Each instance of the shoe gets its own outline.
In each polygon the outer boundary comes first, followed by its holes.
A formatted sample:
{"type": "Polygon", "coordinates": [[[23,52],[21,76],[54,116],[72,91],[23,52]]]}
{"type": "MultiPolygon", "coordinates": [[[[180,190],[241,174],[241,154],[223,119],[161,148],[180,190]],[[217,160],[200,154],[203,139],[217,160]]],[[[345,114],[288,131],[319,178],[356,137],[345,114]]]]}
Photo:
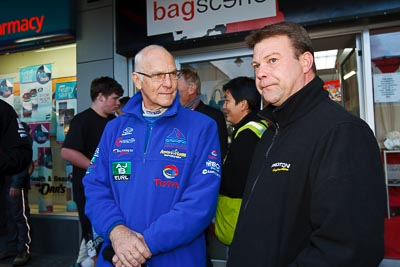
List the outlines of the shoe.
{"type": "Polygon", "coordinates": [[[29,253],[25,252],[21,253],[19,253],[16,257],[13,262],[13,266],[22,266],[24,265],[30,260],[31,256],[29,253]]]}
{"type": "Polygon", "coordinates": [[[9,251],[5,252],[1,252],[0,255],[0,260],[5,259],[10,257],[14,257],[18,254],[17,253],[12,251],[9,251]]]}

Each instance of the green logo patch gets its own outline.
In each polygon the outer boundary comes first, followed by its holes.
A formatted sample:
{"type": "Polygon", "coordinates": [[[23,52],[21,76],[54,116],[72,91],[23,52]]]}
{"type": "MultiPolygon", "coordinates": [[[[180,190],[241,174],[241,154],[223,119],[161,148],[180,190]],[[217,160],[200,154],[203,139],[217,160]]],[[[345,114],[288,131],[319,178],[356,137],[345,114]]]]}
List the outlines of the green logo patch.
{"type": "Polygon", "coordinates": [[[131,171],[131,162],[127,161],[125,162],[113,162],[112,165],[112,173],[115,181],[127,181],[130,179],[131,171]]]}

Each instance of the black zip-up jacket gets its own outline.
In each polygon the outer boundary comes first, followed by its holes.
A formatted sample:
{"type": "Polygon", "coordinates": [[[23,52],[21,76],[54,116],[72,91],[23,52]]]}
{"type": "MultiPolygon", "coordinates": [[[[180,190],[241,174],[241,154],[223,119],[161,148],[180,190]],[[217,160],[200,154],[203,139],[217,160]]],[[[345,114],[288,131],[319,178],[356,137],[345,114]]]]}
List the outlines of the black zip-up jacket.
{"type": "Polygon", "coordinates": [[[378,266],[384,255],[384,238],[385,193],[384,176],[380,153],[374,134],[365,122],[349,113],[339,105],[329,99],[328,93],[323,88],[323,81],[318,76],[279,107],[268,106],[261,115],[272,123],[256,147],[253,163],[250,169],[234,239],[229,252],[228,267],[244,266],[261,267],[326,267],[366,267],[378,266]]]}
{"type": "Polygon", "coordinates": [[[27,133],[19,120],[15,111],[9,104],[2,100],[0,100],[0,180],[4,180],[6,176],[21,172],[25,168],[29,165],[32,160],[32,148],[28,131],[27,133]]]}

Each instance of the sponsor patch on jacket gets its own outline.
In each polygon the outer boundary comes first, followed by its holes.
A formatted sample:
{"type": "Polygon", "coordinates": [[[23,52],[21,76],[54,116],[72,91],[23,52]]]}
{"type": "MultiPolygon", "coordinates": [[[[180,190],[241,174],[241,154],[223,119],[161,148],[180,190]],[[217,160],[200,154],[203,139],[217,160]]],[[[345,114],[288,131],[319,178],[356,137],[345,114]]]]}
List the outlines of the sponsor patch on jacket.
{"type": "Polygon", "coordinates": [[[113,153],[117,155],[118,157],[121,156],[129,154],[134,152],[134,150],[129,148],[114,148],[113,151],[113,153]]]}
{"type": "Polygon", "coordinates": [[[278,163],[273,163],[271,166],[272,173],[273,172],[278,172],[285,171],[289,171],[291,164],[282,162],[276,162],[278,163]]]}
{"type": "Polygon", "coordinates": [[[171,150],[162,149],[160,152],[160,154],[164,155],[165,157],[178,158],[176,159],[186,158],[186,152],[182,152],[177,149],[171,150]]]}
{"type": "Polygon", "coordinates": [[[130,180],[131,172],[131,162],[129,161],[124,161],[122,162],[112,162],[112,173],[114,181],[128,181],[130,180]]]}
{"type": "Polygon", "coordinates": [[[178,177],[179,172],[177,167],[174,165],[166,165],[163,170],[163,174],[165,178],[170,179],[174,179],[177,175],[178,177]]]}
{"type": "Polygon", "coordinates": [[[99,156],[99,148],[97,147],[92,158],[88,167],[86,170],[86,174],[88,174],[92,172],[96,165],[95,164],[96,160],[99,156]]]}
{"type": "Polygon", "coordinates": [[[131,138],[124,139],[123,137],[118,137],[115,142],[115,144],[117,147],[121,147],[121,145],[126,144],[130,144],[135,142],[136,141],[135,138],[131,137],[131,138]]]}
{"type": "Polygon", "coordinates": [[[219,163],[215,161],[211,160],[207,160],[205,164],[205,167],[202,171],[203,176],[204,175],[209,174],[213,174],[217,176],[218,177],[220,177],[221,167],[219,163]]]}
{"type": "Polygon", "coordinates": [[[124,136],[131,135],[133,132],[133,128],[131,127],[126,127],[123,131],[121,135],[124,136]]]}
{"type": "Polygon", "coordinates": [[[172,132],[165,138],[164,143],[164,147],[169,149],[173,148],[182,150],[186,150],[187,148],[187,141],[185,137],[181,131],[179,129],[175,128],[174,128],[172,132]]]}
{"type": "Polygon", "coordinates": [[[212,159],[217,160],[218,158],[218,151],[214,149],[215,150],[212,150],[208,156],[209,159],[212,159]]]}
{"type": "Polygon", "coordinates": [[[164,180],[160,178],[155,178],[154,181],[156,187],[167,188],[179,188],[179,183],[175,181],[165,180],[164,180]]]}

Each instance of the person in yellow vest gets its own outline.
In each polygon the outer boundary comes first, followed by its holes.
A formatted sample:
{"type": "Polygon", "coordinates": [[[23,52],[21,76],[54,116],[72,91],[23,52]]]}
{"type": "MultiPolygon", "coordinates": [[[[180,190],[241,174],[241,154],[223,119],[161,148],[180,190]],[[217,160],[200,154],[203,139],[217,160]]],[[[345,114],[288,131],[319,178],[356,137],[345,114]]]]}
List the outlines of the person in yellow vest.
{"type": "Polygon", "coordinates": [[[223,86],[225,102],[224,101],[223,109],[226,115],[226,120],[233,125],[232,140],[222,167],[222,176],[217,209],[215,219],[215,233],[217,238],[226,245],[230,245],[232,241],[241,204],[242,198],[253,153],[256,144],[264,132],[267,128],[266,122],[261,120],[257,117],[257,113],[260,109],[261,101],[261,97],[256,88],[254,79],[247,77],[238,77],[231,80],[223,86]]]}

